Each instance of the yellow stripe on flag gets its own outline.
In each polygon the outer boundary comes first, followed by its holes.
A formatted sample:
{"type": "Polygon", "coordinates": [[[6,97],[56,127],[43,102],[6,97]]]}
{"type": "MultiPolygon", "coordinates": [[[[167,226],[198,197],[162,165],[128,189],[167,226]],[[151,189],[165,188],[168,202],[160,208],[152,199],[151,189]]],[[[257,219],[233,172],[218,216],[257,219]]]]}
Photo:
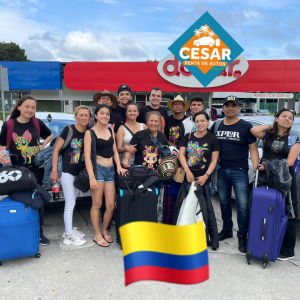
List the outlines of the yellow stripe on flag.
{"type": "Polygon", "coordinates": [[[123,256],[138,251],[151,251],[177,255],[192,255],[203,251],[207,249],[206,238],[203,221],[191,225],[183,226],[168,225],[149,222],[135,222],[129,223],[120,227],[120,232],[123,250],[123,256]]]}

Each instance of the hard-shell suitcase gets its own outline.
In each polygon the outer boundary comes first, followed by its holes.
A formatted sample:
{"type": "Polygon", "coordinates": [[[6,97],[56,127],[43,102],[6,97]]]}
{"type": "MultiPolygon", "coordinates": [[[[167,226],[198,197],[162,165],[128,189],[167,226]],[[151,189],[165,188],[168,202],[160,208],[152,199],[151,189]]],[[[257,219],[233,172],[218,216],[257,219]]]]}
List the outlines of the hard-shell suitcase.
{"type": "Polygon", "coordinates": [[[257,186],[258,171],[256,175],[255,187],[253,188],[252,201],[250,215],[248,234],[247,252],[246,257],[249,265],[252,257],[258,258],[263,260],[263,268],[265,268],[268,262],[271,261],[275,262],[279,254],[283,241],[287,226],[288,218],[286,212],[284,195],[278,190],[264,186],[258,187],[257,186]]]}
{"type": "Polygon", "coordinates": [[[39,243],[40,235],[38,210],[35,210],[28,206],[22,203],[14,201],[7,197],[0,201],[0,261],[10,259],[32,256],[40,257],[39,250],[39,243]]]}
{"type": "Polygon", "coordinates": [[[121,245],[121,241],[119,231],[119,227],[126,224],[131,222],[140,221],[157,222],[157,203],[159,191],[155,188],[148,188],[146,192],[135,199],[132,199],[128,190],[126,189],[118,189],[117,196],[115,213],[116,229],[117,239],[121,245]]]}
{"type": "Polygon", "coordinates": [[[176,197],[172,197],[168,192],[168,191],[170,188],[171,182],[169,181],[164,181],[165,188],[164,191],[163,211],[163,223],[166,224],[171,224],[175,206],[176,201],[176,197]]]}

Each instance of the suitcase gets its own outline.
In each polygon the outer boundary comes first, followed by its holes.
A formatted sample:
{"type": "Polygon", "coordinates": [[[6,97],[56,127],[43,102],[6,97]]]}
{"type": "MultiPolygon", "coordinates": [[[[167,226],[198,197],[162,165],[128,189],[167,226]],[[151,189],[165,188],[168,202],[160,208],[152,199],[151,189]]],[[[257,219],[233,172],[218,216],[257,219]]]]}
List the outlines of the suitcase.
{"type": "Polygon", "coordinates": [[[164,181],[165,188],[164,191],[163,211],[163,223],[166,224],[172,224],[172,220],[175,206],[176,200],[176,198],[168,194],[168,190],[170,189],[171,182],[169,181],[164,181]]]}
{"type": "Polygon", "coordinates": [[[39,243],[40,235],[38,210],[35,210],[28,206],[22,203],[14,201],[7,197],[0,201],[0,266],[1,264],[1,260],[5,260],[30,256],[40,257],[39,250],[39,243]]]}
{"type": "Polygon", "coordinates": [[[269,261],[275,262],[279,254],[287,227],[288,217],[286,213],[285,202],[285,198],[281,192],[275,189],[265,186],[257,187],[258,173],[257,171],[255,185],[253,189],[252,200],[249,223],[247,249],[246,258],[249,265],[252,257],[258,258],[263,260],[263,267],[264,269],[269,261]]]}
{"type": "Polygon", "coordinates": [[[126,189],[118,189],[117,196],[116,204],[115,215],[116,226],[115,226],[118,243],[121,245],[121,241],[120,236],[119,229],[121,226],[131,222],[140,221],[157,222],[157,203],[159,192],[157,188],[148,188],[146,192],[135,199],[132,199],[128,190],[126,189]]]}

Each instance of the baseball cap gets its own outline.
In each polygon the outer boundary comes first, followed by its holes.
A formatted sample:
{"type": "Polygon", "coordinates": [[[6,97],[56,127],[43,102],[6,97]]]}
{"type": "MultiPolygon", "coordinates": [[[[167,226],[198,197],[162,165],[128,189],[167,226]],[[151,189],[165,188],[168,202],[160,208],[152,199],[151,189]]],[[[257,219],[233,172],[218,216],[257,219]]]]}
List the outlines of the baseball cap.
{"type": "Polygon", "coordinates": [[[224,105],[229,102],[235,103],[238,107],[240,105],[239,100],[239,98],[235,96],[228,96],[224,99],[223,104],[224,105]]]}
{"type": "Polygon", "coordinates": [[[128,85],[124,84],[122,86],[121,84],[118,88],[118,92],[117,90],[118,94],[123,91],[129,91],[131,94],[131,89],[128,85]]]}

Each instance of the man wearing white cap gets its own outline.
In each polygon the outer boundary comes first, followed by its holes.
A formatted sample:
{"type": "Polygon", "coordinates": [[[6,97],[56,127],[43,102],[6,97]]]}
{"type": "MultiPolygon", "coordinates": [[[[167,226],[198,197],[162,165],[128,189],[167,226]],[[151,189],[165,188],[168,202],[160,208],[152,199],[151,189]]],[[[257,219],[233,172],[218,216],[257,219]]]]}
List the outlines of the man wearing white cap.
{"type": "Polygon", "coordinates": [[[184,114],[189,108],[189,102],[185,101],[179,94],[174,100],[170,100],[167,104],[170,110],[173,111],[173,115],[167,118],[167,126],[165,130],[169,143],[169,146],[173,146],[177,147],[177,143],[179,136],[179,131],[182,121],[186,119],[186,117],[184,114]]]}

